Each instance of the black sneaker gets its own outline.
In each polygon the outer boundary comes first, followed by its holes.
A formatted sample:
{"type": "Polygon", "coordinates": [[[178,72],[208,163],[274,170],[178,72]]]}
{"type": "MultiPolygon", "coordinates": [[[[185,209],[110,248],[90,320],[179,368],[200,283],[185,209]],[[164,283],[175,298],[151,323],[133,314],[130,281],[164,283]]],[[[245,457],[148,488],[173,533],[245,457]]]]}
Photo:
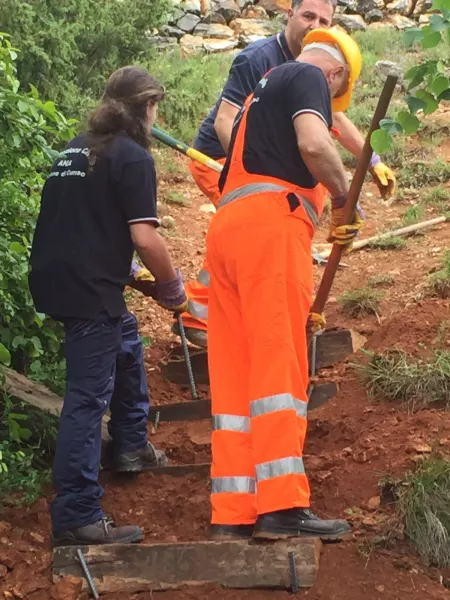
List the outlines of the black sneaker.
{"type": "Polygon", "coordinates": [[[112,468],[117,472],[130,472],[135,473],[150,470],[156,467],[164,467],[168,465],[168,459],[164,451],[156,449],[149,441],[145,447],[135,451],[118,453],[114,459],[112,468]]]}
{"type": "Polygon", "coordinates": [[[254,526],[252,525],[229,525],[213,524],[210,528],[210,538],[219,541],[236,540],[251,539],[252,537],[254,526]]]}
{"type": "Polygon", "coordinates": [[[350,536],[352,529],[349,523],[345,520],[328,520],[320,519],[308,509],[294,508],[292,509],[276,511],[260,515],[256,522],[254,530],[253,537],[257,538],[272,539],[281,539],[304,536],[311,537],[318,537],[325,541],[339,541],[350,536]]]}
{"type": "Polygon", "coordinates": [[[80,546],[91,545],[136,543],[142,541],[144,535],[142,529],[138,526],[125,526],[117,527],[113,521],[105,517],[105,518],[83,527],[65,531],[57,532],[53,532],[52,537],[52,547],[65,546],[80,546]]]}

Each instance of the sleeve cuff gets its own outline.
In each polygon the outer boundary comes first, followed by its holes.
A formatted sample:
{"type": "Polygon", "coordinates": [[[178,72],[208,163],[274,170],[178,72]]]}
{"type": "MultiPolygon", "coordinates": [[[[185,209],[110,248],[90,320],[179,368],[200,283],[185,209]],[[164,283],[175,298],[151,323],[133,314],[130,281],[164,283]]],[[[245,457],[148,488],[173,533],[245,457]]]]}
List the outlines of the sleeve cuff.
{"type": "Polygon", "coordinates": [[[292,116],[292,117],[293,122],[299,115],[308,113],[313,114],[317,116],[323,121],[327,128],[328,130],[329,126],[325,118],[320,112],[313,109],[303,109],[298,111],[292,116]]]}
{"type": "Polygon", "coordinates": [[[141,218],[137,218],[133,219],[127,221],[129,225],[142,222],[149,222],[154,223],[156,227],[160,227],[160,222],[158,218],[154,217],[139,217],[141,218]]]}

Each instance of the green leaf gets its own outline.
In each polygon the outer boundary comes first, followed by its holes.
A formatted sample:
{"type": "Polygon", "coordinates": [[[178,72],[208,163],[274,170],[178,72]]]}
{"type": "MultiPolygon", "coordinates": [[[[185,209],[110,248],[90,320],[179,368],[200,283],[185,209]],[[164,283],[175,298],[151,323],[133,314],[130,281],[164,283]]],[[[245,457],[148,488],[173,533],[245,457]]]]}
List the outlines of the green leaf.
{"type": "Polygon", "coordinates": [[[427,106],[427,102],[426,101],[421,99],[414,96],[407,96],[406,101],[411,112],[411,113],[415,114],[416,113],[420,110],[424,110],[427,106]]]}
{"type": "Polygon", "coordinates": [[[418,118],[414,115],[406,111],[402,111],[397,114],[397,118],[404,131],[406,135],[410,135],[414,133],[418,130],[420,126],[420,122],[418,118]]]}
{"type": "Polygon", "coordinates": [[[422,28],[410,28],[405,31],[404,35],[405,43],[409,46],[416,42],[422,41],[423,37],[424,37],[424,33],[422,28]]]}
{"type": "Polygon", "coordinates": [[[448,26],[446,21],[443,17],[442,15],[437,14],[433,14],[430,18],[429,24],[430,28],[433,32],[441,31],[447,28],[448,26]]]}
{"type": "Polygon", "coordinates": [[[393,139],[391,135],[387,131],[379,129],[372,133],[371,138],[371,144],[372,148],[376,153],[381,154],[386,152],[392,148],[393,144],[393,139]]]}
{"type": "Polygon", "coordinates": [[[444,101],[450,101],[450,89],[448,89],[444,91],[444,92],[440,94],[438,98],[439,102],[444,101]]]}
{"type": "Polygon", "coordinates": [[[17,103],[18,110],[22,113],[26,113],[28,110],[29,105],[28,103],[23,101],[24,100],[19,100],[18,105],[17,103]]]}
{"type": "Polygon", "coordinates": [[[440,75],[434,79],[432,83],[428,86],[428,89],[436,96],[440,96],[443,92],[449,88],[449,81],[445,76],[441,75],[440,75]]]}
{"type": "Polygon", "coordinates": [[[424,109],[424,114],[431,114],[437,110],[438,106],[438,102],[434,96],[430,93],[424,90],[418,90],[416,97],[426,102],[426,106],[424,109]]]}
{"type": "Polygon", "coordinates": [[[440,32],[436,31],[437,32],[429,32],[431,33],[426,32],[422,41],[422,47],[425,49],[430,49],[435,47],[441,42],[442,38],[440,32]]]}
{"type": "Polygon", "coordinates": [[[27,249],[21,244],[19,242],[15,241],[10,244],[10,250],[15,253],[17,254],[21,254],[25,252],[26,252],[27,249]]]}
{"type": "Polygon", "coordinates": [[[450,9],[450,0],[433,0],[433,9],[450,9]]]}
{"type": "Polygon", "coordinates": [[[0,344],[0,362],[4,364],[9,365],[11,361],[11,355],[8,349],[1,343],[0,344]]]}
{"type": "Polygon", "coordinates": [[[385,131],[391,135],[395,135],[397,133],[403,133],[403,129],[399,123],[391,119],[384,119],[380,120],[380,125],[381,129],[385,131]]]}

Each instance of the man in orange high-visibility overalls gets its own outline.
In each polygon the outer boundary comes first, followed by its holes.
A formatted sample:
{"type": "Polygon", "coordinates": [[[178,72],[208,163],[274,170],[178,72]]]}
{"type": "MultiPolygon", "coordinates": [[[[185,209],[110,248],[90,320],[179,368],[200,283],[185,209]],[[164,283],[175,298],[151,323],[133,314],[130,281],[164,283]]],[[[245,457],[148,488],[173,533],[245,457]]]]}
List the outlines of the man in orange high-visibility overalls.
{"type": "MultiPolygon", "coordinates": [[[[231,142],[231,151],[221,177],[222,196],[207,235],[207,257],[211,274],[209,305],[209,343],[208,348],[213,420],[212,447],[212,536],[217,539],[232,537],[278,538],[305,535],[337,540],[349,534],[351,528],[345,520],[321,520],[310,511],[310,490],[302,459],[307,423],[308,360],[306,335],[313,288],[312,239],[328,190],[332,199],[332,214],[329,240],[350,246],[362,223],[356,212],[353,224],[339,226],[349,187],[345,171],[330,134],[333,110],[346,110],[361,67],[361,56],[358,46],[346,33],[332,29],[316,29],[305,37],[303,51],[298,59],[273,69],[262,79],[236,119],[231,142]]],[[[312,315],[312,322],[319,322],[321,315],[312,315]]]]}

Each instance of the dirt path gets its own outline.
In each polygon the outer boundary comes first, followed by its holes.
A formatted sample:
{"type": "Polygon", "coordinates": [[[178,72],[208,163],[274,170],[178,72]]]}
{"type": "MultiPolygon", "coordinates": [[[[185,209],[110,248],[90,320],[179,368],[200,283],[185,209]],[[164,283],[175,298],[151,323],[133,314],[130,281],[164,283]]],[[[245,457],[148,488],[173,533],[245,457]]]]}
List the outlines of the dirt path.
{"type": "MultiPolygon", "coordinates": [[[[383,547],[375,547],[374,538],[389,537],[393,508],[379,498],[379,481],[387,475],[400,475],[416,465],[427,445],[450,445],[450,423],[439,410],[427,410],[409,416],[401,406],[381,401],[371,402],[348,361],[319,374],[325,381],[334,380],[340,384],[340,394],[311,416],[305,459],[313,490],[313,508],[322,516],[350,518],[355,526],[353,540],[345,544],[326,546],[323,553],[318,581],[312,590],[297,594],[310,600],[434,600],[450,598],[450,592],[440,582],[441,573],[424,569],[400,535],[391,535],[383,547]]],[[[450,247],[450,226],[442,225],[407,240],[406,248],[396,251],[363,250],[344,258],[349,267],[340,270],[327,311],[328,326],[348,326],[365,335],[368,349],[401,348],[414,353],[425,354],[439,345],[449,347],[450,341],[437,336],[440,322],[449,318],[450,300],[417,300],[427,273],[439,264],[445,249],[450,247]],[[395,283],[386,288],[379,315],[353,319],[344,316],[337,299],[343,291],[362,286],[373,275],[391,275],[395,283]]],[[[106,492],[103,507],[118,523],[138,523],[145,529],[146,541],[202,540],[207,537],[209,517],[209,481],[194,474],[178,479],[147,474],[128,480],[118,480],[106,473],[101,476],[106,492]]],[[[64,587],[50,584],[49,520],[48,505],[52,493],[49,489],[47,496],[31,507],[7,509],[0,517],[0,597],[33,600],[64,600],[72,598],[64,587]]],[[[201,265],[205,236],[210,216],[199,208],[205,201],[188,178],[178,174],[160,184],[162,198],[169,198],[175,192],[190,201],[190,207],[163,202],[162,212],[175,218],[176,229],[165,230],[175,260],[186,278],[195,276],[201,265]]],[[[158,363],[176,341],[170,330],[170,317],[150,300],[131,294],[130,305],[139,319],[141,333],[149,345],[145,351],[149,385],[154,404],[162,404],[190,396],[186,390],[162,380],[158,363]]],[[[184,463],[209,461],[209,422],[161,424],[152,440],[166,450],[171,460],[184,463]]],[[[373,185],[367,184],[362,197],[368,218],[364,238],[381,229],[396,228],[409,203],[405,200],[388,208],[380,205],[373,185]]],[[[293,595],[284,592],[236,591],[205,588],[200,590],[168,592],[160,596],[172,600],[265,600],[286,600],[293,595]]],[[[151,594],[130,595],[108,594],[106,600],[151,599],[151,594]]],[[[317,242],[324,241],[327,229],[323,226],[317,236],[317,242]]],[[[422,219],[432,218],[437,213],[430,208],[422,219]]],[[[320,280],[323,268],[317,267],[316,278],[320,280]]]]}

